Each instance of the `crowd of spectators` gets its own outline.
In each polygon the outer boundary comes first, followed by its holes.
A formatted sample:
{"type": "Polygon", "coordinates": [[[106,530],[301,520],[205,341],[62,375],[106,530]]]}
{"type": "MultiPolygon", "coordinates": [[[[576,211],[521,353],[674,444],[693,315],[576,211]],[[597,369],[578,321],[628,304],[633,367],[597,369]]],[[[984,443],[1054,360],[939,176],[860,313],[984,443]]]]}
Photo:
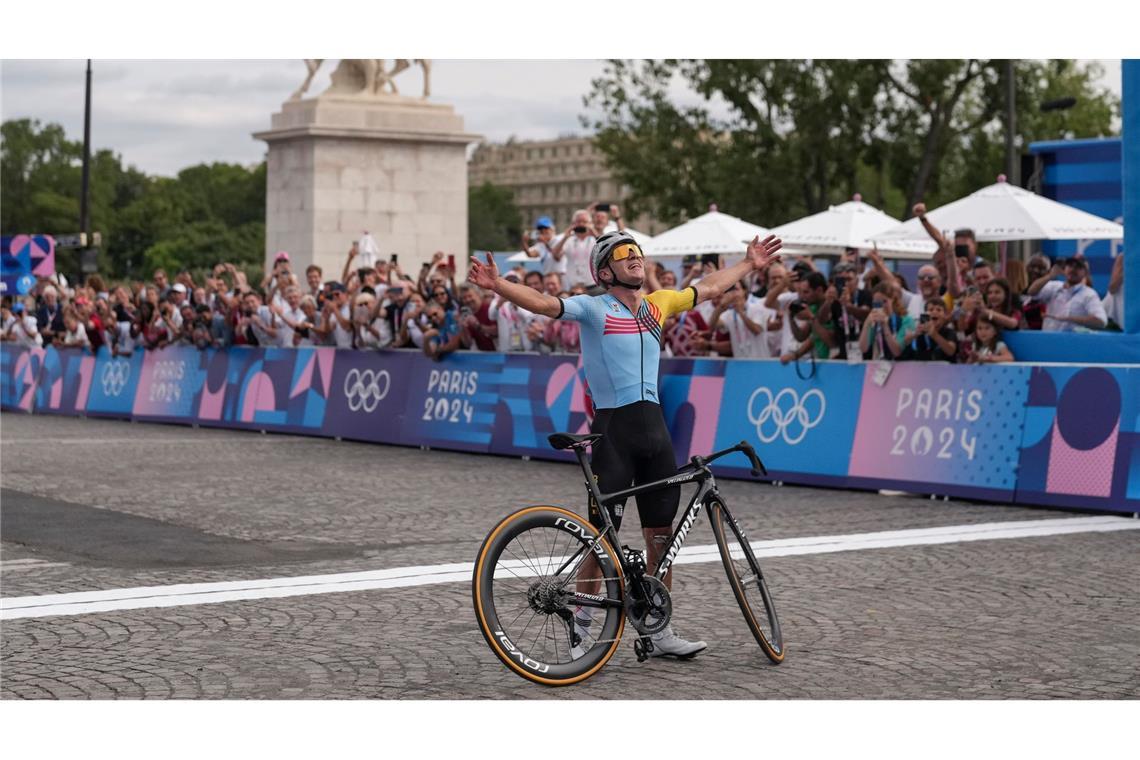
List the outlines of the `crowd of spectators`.
{"type": "MultiPolygon", "coordinates": [[[[220,264],[200,283],[184,270],[171,281],[162,269],[154,272],[152,281],[110,287],[96,274],[74,289],[58,279],[40,281],[28,297],[3,299],[1,339],[27,346],[106,347],[115,355],[129,355],[137,348],[259,346],[286,347],[331,346],[343,349],[416,349],[435,359],[458,350],[575,353],[580,350],[578,324],[533,314],[469,283],[457,284],[455,256],[438,252],[411,278],[396,261],[362,255],[354,243],[338,279],[327,279],[318,265],[294,273],[288,252],[278,253],[268,274],[255,286],[232,264],[220,264]]],[[[913,209],[939,246],[931,262],[919,268],[914,286],[888,268],[876,250],[863,261],[850,249],[824,274],[810,258],[791,257],[690,311],[668,319],[662,333],[662,349],[666,356],[776,358],[785,363],[805,359],[898,360],[996,363],[1015,359],[1002,337],[1012,330],[1066,331],[1105,328],[1120,321],[1123,256],[1116,259],[1107,295],[1103,300],[1092,290],[1085,261],[1079,257],[1055,262],[1038,253],[1026,263],[1010,260],[999,278],[990,263],[978,256],[973,232],[960,229],[948,240],[925,221],[922,203],[913,209]]],[[[595,204],[574,214],[571,224],[559,235],[548,217],[537,219],[534,235],[523,238],[523,251],[539,265],[537,272],[520,264],[503,275],[545,293],[564,297],[596,291],[589,274],[589,256],[597,235],[623,226],[617,205],[595,204]]],[[[714,255],[685,260],[679,277],[661,262],[649,265],[646,289],[685,288],[724,264],[714,255]]]]}

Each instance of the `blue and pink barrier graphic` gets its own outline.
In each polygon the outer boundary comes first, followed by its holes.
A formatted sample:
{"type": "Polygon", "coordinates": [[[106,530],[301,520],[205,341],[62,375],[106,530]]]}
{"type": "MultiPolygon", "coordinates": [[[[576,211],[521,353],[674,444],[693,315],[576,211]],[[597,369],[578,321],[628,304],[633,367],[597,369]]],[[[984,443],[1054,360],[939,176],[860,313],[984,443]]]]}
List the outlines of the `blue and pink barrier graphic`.
{"type": "MultiPolygon", "coordinates": [[[[898,362],[884,378],[875,365],[821,362],[809,378],[774,360],[665,359],[661,369],[662,408],[680,461],[746,440],[754,445],[775,481],[865,489],[885,488],[1021,504],[1035,504],[1140,513],[1140,367],[1021,364],[982,367],[898,362]]],[[[269,431],[567,461],[570,455],[550,449],[545,438],[554,431],[588,431],[589,401],[578,355],[460,353],[438,363],[411,351],[356,352],[331,349],[236,348],[222,351],[175,348],[118,358],[76,349],[27,349],[7,345],[0,348],[0,404],[4,410],[65,415],[87,415],[269,431]]],[[[746,460],[725,459],[721,475],[747,478],[746,460]]]]}

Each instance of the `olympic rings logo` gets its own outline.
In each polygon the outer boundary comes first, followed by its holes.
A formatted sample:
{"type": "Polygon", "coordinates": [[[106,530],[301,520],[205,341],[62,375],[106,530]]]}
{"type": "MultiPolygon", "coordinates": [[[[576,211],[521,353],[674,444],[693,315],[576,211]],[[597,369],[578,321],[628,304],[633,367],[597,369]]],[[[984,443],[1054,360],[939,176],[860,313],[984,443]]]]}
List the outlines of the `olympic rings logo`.
{"type": "Polygon", "coordinates": [[[794,389],[786,388],[774,396],[768,387],[758,387],[748,401],[748,419],[756,428],[757,436],[762,443],[771,443],[781,436],[788,445],[796,445],[801,442],[808,432],[822,421],[826,408],[826,399],[820,389],[811,389],[800,398],[794,389]]]}
{"type": "Polygon", "coordinates": [[[344,391],[350,410],[355,411],[363,410],[367,413],[373,412],[381,401],[387,396],[391,383],[388,371],[359,370],[354,368],[347,373],[344,384],[344,391]]]}
{"type": "Polygon", "coordinates": [[[116,397],[120,395],[124,388],[130,375],[130,363],[126,361],[118,361],[105,364],[101,374],[101,382],[104,395],[110,397],[116,397]]]}

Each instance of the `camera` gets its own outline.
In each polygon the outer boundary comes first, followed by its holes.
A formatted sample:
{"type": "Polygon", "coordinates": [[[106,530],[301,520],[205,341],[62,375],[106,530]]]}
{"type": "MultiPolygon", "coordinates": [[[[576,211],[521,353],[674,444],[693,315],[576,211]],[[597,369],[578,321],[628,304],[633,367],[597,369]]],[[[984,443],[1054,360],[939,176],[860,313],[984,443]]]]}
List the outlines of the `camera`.
{"type": "Polygon", "coordinates": [[[931,320],[931,316],[925,313],[921,314],[919,320],[920,324],[929,323],[931,320]]]}
{"type": "Polygon", "coordinates": [[[836,277],[834,281],[834,285],[838,291],[843,291],[847,286],[849,280],[845,277],[836,277]]]}
{"type": "Polygon", "coordinates": [[[794,316],[798,314],[807,307],[803,302],[799,301],[794,301],[789,306],[789,313],[794,316]]]}
{"type": "Polygon", "coordinates": [[[607,203],[599,203],[595,205],[595,210],[604,212],[608,213],[611,208],[611,204],[607,203]]]}

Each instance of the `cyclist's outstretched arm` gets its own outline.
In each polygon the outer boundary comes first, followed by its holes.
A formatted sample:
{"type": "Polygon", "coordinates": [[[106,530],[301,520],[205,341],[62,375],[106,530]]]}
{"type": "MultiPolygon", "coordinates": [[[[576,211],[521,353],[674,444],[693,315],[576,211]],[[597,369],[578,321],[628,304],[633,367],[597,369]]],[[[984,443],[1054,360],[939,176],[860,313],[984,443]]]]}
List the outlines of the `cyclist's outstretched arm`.
{"type": "Polygon", "coordinates": [[[782,246],[782,241],[773,235],[760,242],[758,235],[749,243],[746,256],[742,261],[732,267],[716,271],[700,280],[695,286],[697,293],[697,302],[705,301],[720,295],[730,286],[741,280],[753,271],[762,271],[778,259],[778,252],[782,246]]]}
{"type": "Polygon", "coordinates": [[[482,288],[491,290],[498,295],[531,312],[553,318],[559,318],[563,312],[562,299],[543,293],[539,293],[529,286],[512,282],[500,277],[492,255],[488,251],[485,263],[471,256],[468,281],[482,288]]]}

